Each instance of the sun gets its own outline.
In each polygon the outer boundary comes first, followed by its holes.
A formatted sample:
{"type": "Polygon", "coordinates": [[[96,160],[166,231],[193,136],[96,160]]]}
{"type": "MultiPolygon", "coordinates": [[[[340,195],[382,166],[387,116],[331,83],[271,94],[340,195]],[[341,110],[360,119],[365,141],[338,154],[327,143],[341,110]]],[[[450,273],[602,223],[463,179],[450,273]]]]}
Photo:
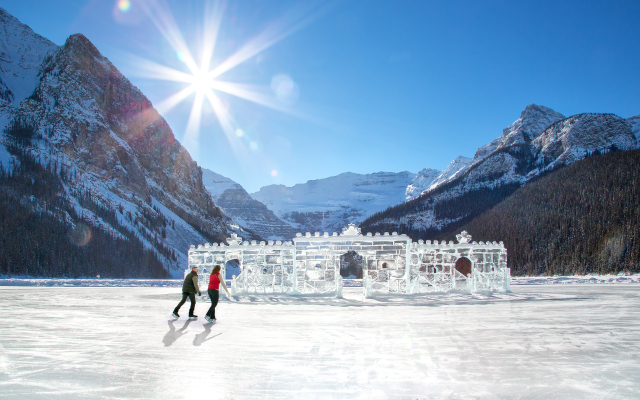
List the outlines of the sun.
{"type": "Polygon", "coordinates": [[[244,131],[233,117],[230,110],[218,97],[217,93],[224,93],[280,111],[295,114],[290,105],[265,91],[264,87],[220,80],[221,75],[259,54],[291,34],[309,24],[327,10],[326,4],[319,7],[316,2],[304,2],[297,8],[291,10],[280,18],[271,22],[265,30],[243,45],[238,50],[225,60],[216,65],[211,65],[225,7],[224,1],[204,1],[201,47],[196,53],[198,61],[192,52],[166,3],[162,2],[140,2],[141,8],[175,52],[177,58],[185,68],[180,70],[146,59],[131,55],[138,71],[146,78],[183,83],[185,87],[156,105],[156,109],[162,114],[168,112],[182,102],[193,100],[183,142],[189,151],[198,147],[204,102],[208,102],[220,126],[235,152],[240,140],[245,140],[251,148],[253,143],[247,135],[237,134],[244,131]]]}
{"type": "Polygon", "coordinates": [[[195,91],[199,93],[204,93],[208,90],[212,89],[213,80],[210,77],[208,72],[200,70],[193,74],[192,79],[192,84],[195,91]]]}

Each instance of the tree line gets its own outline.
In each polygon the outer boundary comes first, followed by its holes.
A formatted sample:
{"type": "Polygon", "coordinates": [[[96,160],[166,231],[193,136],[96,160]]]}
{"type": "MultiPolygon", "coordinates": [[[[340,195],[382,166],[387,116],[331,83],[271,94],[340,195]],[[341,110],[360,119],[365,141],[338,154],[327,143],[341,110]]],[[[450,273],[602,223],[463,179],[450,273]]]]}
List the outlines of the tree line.
{"type": "MultiPolygon", "coordinates": [[[[31,142],[39,137],[32,125],[23,120],[15,120],[7,127],[5,142],[8,151],[20,161],[12,168],[0,167],[0,275],[19,275],[61,277],[89,277],[99,275],[103,277],[142,277],[165,278],[170,276],[155,251],[146,248],[138,237],[119,223],[115,211],[97,201],[90,192],[75,188],[73,193],[83,209],[89,210],[116,229],[117,233],[108,231],[92,224],[90,218],[71,204],[66,195],[67,187],[71,187],[74,173],[52,163],[43,164],[30,151],[31,142]]],[[[159,217],[145,221],[150,229],[166,226],[166,221],[159,217]]],[[[157,240],[154,245],[166,257],[175,259],[175,254],[157,240]]]]}

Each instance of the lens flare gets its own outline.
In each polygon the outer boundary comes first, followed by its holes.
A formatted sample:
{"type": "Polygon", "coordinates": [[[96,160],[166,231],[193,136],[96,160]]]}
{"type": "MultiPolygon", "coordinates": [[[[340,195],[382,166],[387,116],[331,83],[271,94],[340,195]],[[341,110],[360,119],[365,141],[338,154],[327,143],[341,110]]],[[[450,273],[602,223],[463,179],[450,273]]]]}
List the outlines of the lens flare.
{"type": "Polygon", "coordinates": [[[271,89],[278,99],[285,101],[290,102],[297,100],[299,94],[299,90],[298,86],[289,76],[285,75],[277,75],[272,78],[271,85],[271,89]]]}
{"type": "Polygon", "coordinates": [[[237,137],[242,137],[244,134],[243,130],[238,128],[235,132],[237,137]]]}
{"type": "Polygon", "coordinates": [[[254,141],[250,142],[250,146],[249,144],[251,150],[255,150],[254,151],[258,149],[258,143],[254,141]]]}
{"type": "Polygon", "coordinates": [[[74,244],[78,246],[84,246],[90,242],[91,238],[91,229],[86,225],[82,223],[77,223],[75,227],[69,231],[69,240],[74,244]]]}
{"type": "Polygon", "coordinates": [[[274,169],[274,170],[271,171],[271,176],[276,177],[278,173],[278,171],[274,169]]]}
{"type": "Polygon", "coordinates": [[[127,12],[130,10],[131,6],[131,4],[129,0],[119,0],[118,2],[118,6],[119,10],[123,12],[127,12]]]}

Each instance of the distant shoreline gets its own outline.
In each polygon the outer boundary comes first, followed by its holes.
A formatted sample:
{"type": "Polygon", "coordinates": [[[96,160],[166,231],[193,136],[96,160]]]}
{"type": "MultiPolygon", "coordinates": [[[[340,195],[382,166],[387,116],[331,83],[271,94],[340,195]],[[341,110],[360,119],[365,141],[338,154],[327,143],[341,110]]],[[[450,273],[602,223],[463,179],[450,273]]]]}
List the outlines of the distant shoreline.
{"type": "MultiPolygon", "coordinates": [[[[131,279],[93,278],[41,278],[0,276],[0,286],[27,286],[50,287],[181,287],[183,279],[131,279]]],[[[640,283],[640,273],[628,275],[618,274],[598,275],[592,274],[581,276],[548,276],[526,277],[512,277],[511,285],[547,285],[568,284],[572,285],[579,284],[627,284],[640,283]]],[[[343,279],[344,287],[362,287],[362,279],[343,279]]],[[[226,281],[230,286],[230,280],[226,281]]]]}

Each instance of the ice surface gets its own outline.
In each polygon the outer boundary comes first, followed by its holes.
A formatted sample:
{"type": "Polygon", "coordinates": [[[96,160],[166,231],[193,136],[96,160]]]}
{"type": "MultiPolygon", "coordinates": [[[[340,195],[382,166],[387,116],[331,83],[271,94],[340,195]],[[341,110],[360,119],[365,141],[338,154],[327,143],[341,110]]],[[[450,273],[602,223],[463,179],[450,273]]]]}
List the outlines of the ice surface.
{"type": "MultiPolygon", "coordinates": [[[[231,302],[222,298],[217,310],[218,323],[211,325],[182,318],[174,322],[167,317],[180,298],[179,288],[153,287],[108,288],[58,287],[0,287],[0,299],[4,313],[0,326],[0,398],[5,399],[102,399],[106,398],[167,399],[199,398],[216,399],[330,399],[519,398],[636,398],[640,390],[640,285],[526,285],[513,287],[514,294],[488,295],[429,295],[407,298],[361,299],[359,288],[345,288],[345,299],[279,296],[250,296],[231,302]]],[[[203,316],[208,306],[204,295],[196,306],[196,314],[203,316]]]]}

